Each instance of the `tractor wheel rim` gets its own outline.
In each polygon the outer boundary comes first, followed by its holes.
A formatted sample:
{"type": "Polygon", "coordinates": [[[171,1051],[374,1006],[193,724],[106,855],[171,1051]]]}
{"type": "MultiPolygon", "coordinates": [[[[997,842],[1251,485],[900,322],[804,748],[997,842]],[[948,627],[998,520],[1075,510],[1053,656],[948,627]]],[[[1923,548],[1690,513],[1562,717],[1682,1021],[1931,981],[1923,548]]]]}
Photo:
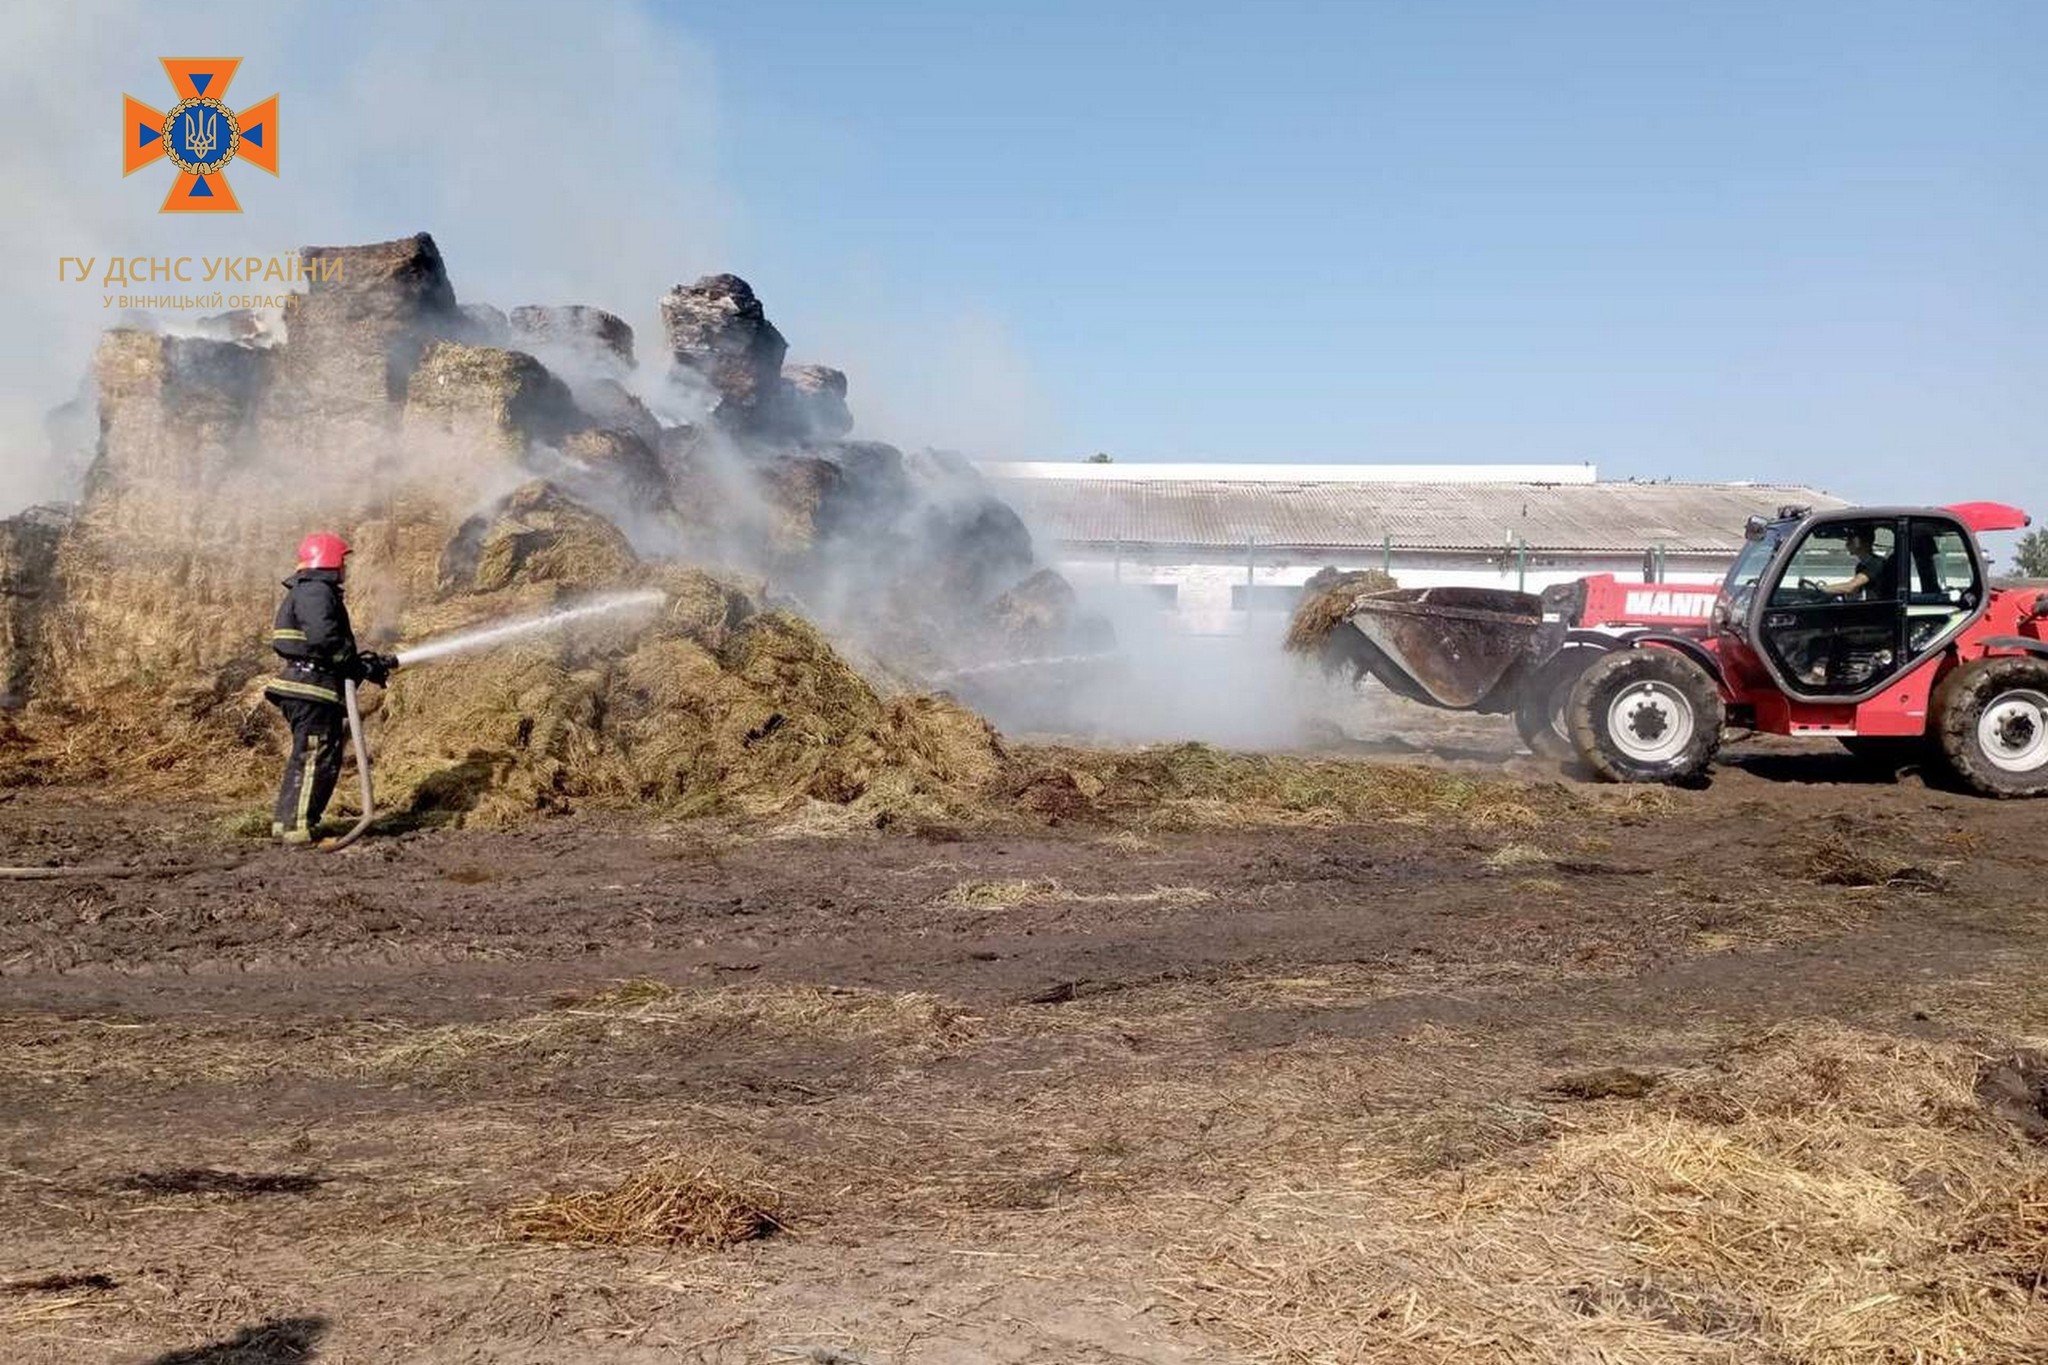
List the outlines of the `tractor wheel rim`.
{"type": "Polygon", "coordinates": [[[2003,771],[2018,774],[2034,773],[2048,766],[2048,694],[2028,689],[2003,693],[1993,698],[1981,714],[1977,727],[1977,737],[1980,750],[1991,764],[2003,771]]]}
{"type": "Polygon", "coordinates": [[[1682,691],[1666,683],[1650,680],[1634,683],[1622,690],[1610,705],[1607,728],[1617,747],[1630,759],[1645,763],[1665,763],[1683,753],[1691,743],[1695,731],[1694,707],[1682,691]]]}

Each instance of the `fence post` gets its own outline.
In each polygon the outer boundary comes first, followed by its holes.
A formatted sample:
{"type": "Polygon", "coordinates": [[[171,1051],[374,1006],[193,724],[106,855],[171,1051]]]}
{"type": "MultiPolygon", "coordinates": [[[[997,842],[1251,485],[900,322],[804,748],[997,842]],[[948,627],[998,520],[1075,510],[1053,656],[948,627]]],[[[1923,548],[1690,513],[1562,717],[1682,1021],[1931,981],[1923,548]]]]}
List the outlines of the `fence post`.
{"type": "Polygon", "coordinates": [[[1256,536],[1248,536],[1246,544],[1246,568],[1245,609],[1248,630],[1256,611],[1255,580],[1255,556],[1256,536]]]}

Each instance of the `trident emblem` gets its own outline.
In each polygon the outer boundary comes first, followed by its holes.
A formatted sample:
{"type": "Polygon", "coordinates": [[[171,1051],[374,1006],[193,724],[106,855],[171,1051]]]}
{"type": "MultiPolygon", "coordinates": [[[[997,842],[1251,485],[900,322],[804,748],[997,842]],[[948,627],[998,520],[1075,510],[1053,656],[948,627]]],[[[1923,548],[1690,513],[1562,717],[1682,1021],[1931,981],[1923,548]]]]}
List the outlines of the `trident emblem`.
{"type": "Polygon", "coordinates": [[[209,162],[217,144],[217,115],[209,110],[189,110],[185,113],[183,130],[185,143],[198,162],[209,162]]]}

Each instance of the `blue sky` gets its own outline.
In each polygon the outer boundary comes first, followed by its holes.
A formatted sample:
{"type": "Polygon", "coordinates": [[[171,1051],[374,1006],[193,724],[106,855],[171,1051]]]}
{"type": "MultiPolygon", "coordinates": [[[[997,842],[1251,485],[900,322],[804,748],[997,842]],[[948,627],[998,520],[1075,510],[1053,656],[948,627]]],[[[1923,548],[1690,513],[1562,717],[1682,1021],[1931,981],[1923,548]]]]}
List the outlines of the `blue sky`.
{"type": "Polygon", "coordinates": [[[2048,507],[2048,4],[1983,2],[1565,3],[927,4],[872,4],[668,5],[661,13],[707,46],[718,76],[723,169],[740,210],[732,255],[798,335],[805,315],[880,294],[906,313],[970,310],[999,328],[1043,406],[1048,456],[1107,449],[1123,460],[1594,460],[1611,476],[1806,479],[1864,499],[2002,496],[2048,507]]]}
{"type": "Polygon", "coordinates": [[[1608,476],[1799,480],[1866,501],[2007,498],[2048,517],[2048,0],[1405,0],[1124,3],[734,3],[730,0],[224,0],[200,9],[129,0],[0,6],[0,73],[31,136],[0,144],[0,169],[17,188],[0,233],[0,504],[47,496],[40,414],[72,393],[106,314],[96,290],[57,283],[57,256],[257,252],[433,231],[465,300],[599,303],[640,326],[642,357],[660,363],[653,303],[668,285],[722,268],[751,278],[800,359],[844,366],[864,435],[1014,457],[1295,461],[1595,461],[1608,476]],[[111,137],[119,92],[163,100],[162,53],[239,53],[236,101],[282,92],[283,174],[235,173],[243,215],[161,215],[162,167],[120,178],[111,137]]]}

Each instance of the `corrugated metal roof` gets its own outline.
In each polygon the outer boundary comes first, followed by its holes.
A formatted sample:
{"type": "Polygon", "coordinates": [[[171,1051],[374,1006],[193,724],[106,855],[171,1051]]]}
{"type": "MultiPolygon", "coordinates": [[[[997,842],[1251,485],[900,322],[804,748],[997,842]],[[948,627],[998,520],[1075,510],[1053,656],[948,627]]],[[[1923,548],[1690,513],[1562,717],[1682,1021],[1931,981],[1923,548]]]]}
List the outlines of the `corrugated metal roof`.
{"type": "Polygon", "coordinates": [[[1842,500],[1808,487],[1794,485],[1603,482],[1594,484],[1227,482],[1188,479],[1126,482],[1036,478],[995,479],[998,488],[1037,531],[1064,543],[1145,544],[1201,548],[1243,547],[1248,542],[1274,547],[1357,549],[1381,546],[1390,535],[1396,548],[1485,550],[1523,541],[1537,551],[1636,551],[1660,544],[1671,552],[1725,553],[1740,549],[1745,519],[1790,503],[1826,508],[1843,506],[1842,500]]]}

